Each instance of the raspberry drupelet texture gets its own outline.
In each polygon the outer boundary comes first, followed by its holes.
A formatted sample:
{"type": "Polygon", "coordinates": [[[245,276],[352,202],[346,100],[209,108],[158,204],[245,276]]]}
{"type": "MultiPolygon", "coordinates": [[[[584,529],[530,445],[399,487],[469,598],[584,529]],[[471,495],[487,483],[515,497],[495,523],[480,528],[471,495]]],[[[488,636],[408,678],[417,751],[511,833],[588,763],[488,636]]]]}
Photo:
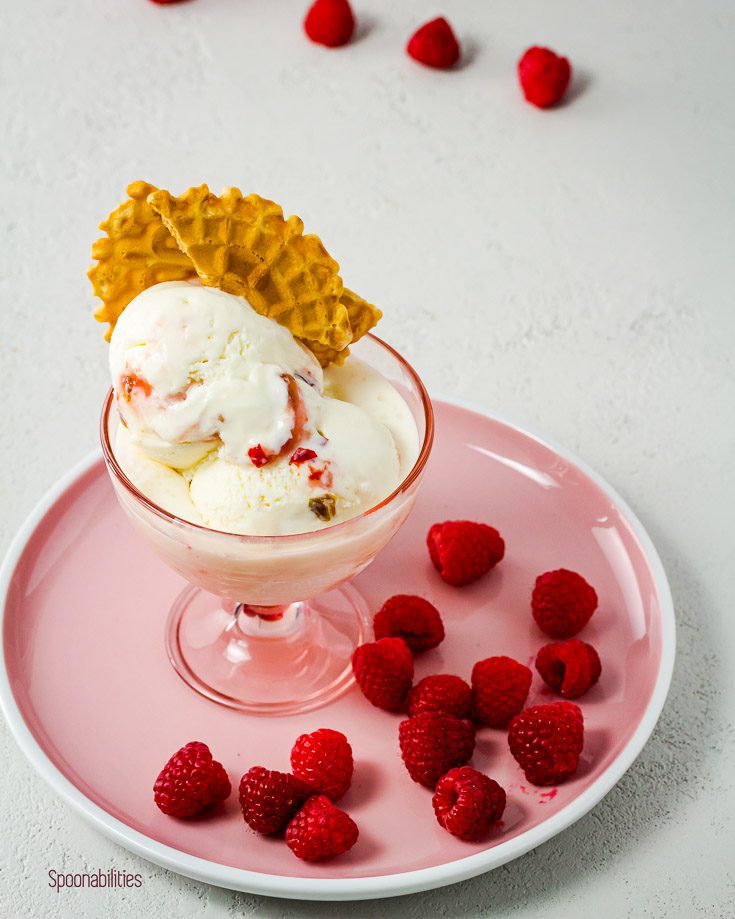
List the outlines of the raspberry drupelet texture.
{"type": "Polygon", "coordinates": [[[408,43],[406,49],[409,56],[426,66],[437,69],[448,69],[454,66],[460,57],[461,52],[459,43],[448,21],[441,16],[424,24],[413,34],[408,43]]]}
{"type": "Polygon", "coordinates": [[[472,714],[472,693],[468,684],[458,676],[449,674],[439,674],[425,677],[411,689],[408,700],[408,715],[413,717],[424,712],[432,712],[451,715],[461,719],[469,719],[472,714]]]}
{"type": "Polygon", "coordinates": [[[559,102],[566,92],[571,76],[571,67],[567,58],[558,55],[550,49],[535,46],[528,49],[518,62],[518,76],[525,97],[528,102],[539,108],[547,108],[559,102]]]}
{"type": "Polygon", "coordinates": [[[471,678],[474,716],[478,722],[493,727],[503,727],[515,715],[522,710],[528,696],[532,679],[532,672],[528,667],[509,657],[503,656],[496,656],[479,661],[474,665],[471,678]]]}
{"type": "Polygon", "coordinates": [[[239,800],[244,820],[254,831],[266,835],[276,833],[282,830],[308,798],[314,793],[312,789],[292,774],[269,770],[256,765],[242,776],[239,787],[239,800]]]}
{"type": "Polygon", "coordinates": [[[437,609],[429,602],[421,597],[412,595],[396,595],[387,600],[379,612],[375,615],[373,624],[376,639],[387,637],[398,637],[404,640],[412,652],[421,652],[438,646],[446,635],[441,617],[437,609]]]}
{"type": "Polygon", "coordinates": [[[354,16],[348,0],[315,0],[307,12],[304,22],[304,30],[311,41],[330,47],[337,47],[347,44],[353,35],[355,24],[354,16]]]}
{"type": "Polygon", "coordinates": [[[467,763],[473,753],[475,742],[474,726],[467,720],[462,720],[449,715],[427,712],[401,722],[399,726],[399,742],[403,761],[412,779],[432,790],[441,776],[450,769],[467,763]]]}
{"type": "Polygon", "coordinates": [[[506,794],[503,788],[494,780],[473,768],[465,766],[452,769],[438,780],[432,802],[435,814],[440,825],[453,835],[467,841],[476,841],[485,836],[492,825],[501,819],[506,805],[506,794]]]}
{"type": "Polygon", "coordinates": [[[505,551],[505,544],[497,530],[485,524],[469,521],[448,521],[432,525],[427,536],[427,543],[432,563],[444,580],[454,586],[466,585],[480,578],[493,568],[503,558],[505,551]]]}
{"type": "Polygon", "coordinates": [[[323,728],[311,733],[301,735],[296,741],[291,752],[291,765],[294,775],[317,792],[327,796],[333,801],[337,801],[350,787],[354,767],[352,749],[344,734],[328,728],[323,728]]]}
{"type": "Polygon", "coordinates": [[[228,797],[232,788],[226,772],[221,763],[214,761],[207,745],[201,742],[190,742],[175,753],[167,762],[154,783],[154,801],[161,811],[171,816],[182,818],[192,817],[228,797]]]}
{"type": "Polygon", "coordinates": [[[400,638],[383,638],[375,642],[361,645],[353,652],[352,665],[357,684],[365,696],[374,706],[389,711],[403,711],[412,683],[414,670],[413,657],[406,643],[400,638]]]}
{"type": "Polygon", "coordinates": [[[533,706],[523,711],[512,720],[509,727],[508,742],[512,754],[523,770],[528,781],[536,785],[553,785],[563,781],[576,771],[584,740],[584,728],[582,710],[573,702],[561,701],[543,705],[533,706]]]}
{"type": "Polygon", "coordinates": [[[358,827],[349,815],[335,806],[330,799],[323,795],[311,796],[289,824],[285,836],[287,845],[297,857],[310,862],[322,861],[342,854],[354,846],[359,836],[358,827]]]}
{"type": "Polygon", "coordinates": [[[593,646],[577,639],[572,639],[567,641],[547,644],[540,649],[536,657],[535,666],[545,683],[560,693],[566,698],[578,698],[599,681],[602,668],[598,653],[593,646]]]}
{"type": "Polygon", "coordinates": [[[541,630],[551,637],[558,639],[570,638],[581,630],[589,621],[598,606],[598,598],[594,589],[579,573],[566,569],[557,569],[538,576],[532,594],[531,605],[534,619],[541,630]]]}

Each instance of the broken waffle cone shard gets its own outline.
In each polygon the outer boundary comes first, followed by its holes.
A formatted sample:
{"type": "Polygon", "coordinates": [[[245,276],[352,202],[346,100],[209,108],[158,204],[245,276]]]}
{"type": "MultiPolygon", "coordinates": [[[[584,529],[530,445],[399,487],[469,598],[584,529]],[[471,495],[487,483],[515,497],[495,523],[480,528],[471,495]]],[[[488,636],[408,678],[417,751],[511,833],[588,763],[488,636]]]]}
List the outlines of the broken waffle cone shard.
{"type": "Polygon", "coordinates": [[[377,307],[363,299],[353,292],[345,288],[342,295],[341,301],[347,310],[352,333],[352,343],[363,337],[369,330],[375,326],[382,317],[382,313],[377,307]]]}
{"type": "Polygon", "coordinates": [[[207,186],[201,185],[176,198],[164,190],[151,192],[147,200],[194,265],[202,283],[245,297],[257,312],[277,321],[298,338],[340,352],[348,346],[353,336],[348,308],[342,301],[344,290],[336,262],[328,254],[317,236],[303,234],[303,223],[297,216],[284,219],[282,209],[273,202],[253,194],[244,198],[237,188],[227,188],[220,197],[211,194],[207,186]]]}
{"type": "Polygon", "coordinates": [[[116,208],[99,227],[108,235],[94,242],[92,254],[97,263],[88,270],[95,294],[103,301],[94,318],[109,325],[105,336],[108,341],[117,320],[130,301],[142,291],[158,282],[198,278],[204,283],[245,297],[258,312],[278,321],[311,349],[324,367],[331,363],[342,364],[349,353],[348,344],[358,340],[380,320],[381,311],[342,285],[337,266],[316,236],[303,236],[303,223],[296,215],[284,220],[281,207],[254,194],[244,199],[238,189],[226,189],[220,198],[210,194],[206,185],[191,189],[178,198],[143,181],[136,181],[127,187],[128,199],[116,208]]]}
{"type": "MultiPolygon", "coordinates": [[[[353,292],[345,288],[340,301],[347,309],[352,335],[351,342],[354,343],[375,326],[382,316],[381,310],[363,299],[353,292]]],[[[318,342],[307,340],[302,341],[313,352],[323,367],[328,366],[331,362],[341,366],[349,354],[349,347],[338,351],[318,342]]]]}
{"type": "Polygon", "coordinates": [[[93,243],[92,256],[97,263],[87,270],[94,292],[103,302],[94,315],[98,321],[110,323],[105,336],[108,341],[117,320],[130,301],[145,289],[159,282],[196,278],[196,272],[189,258],[181,250],[157,214],[147,202],[147,197],[157,189],[148,183],[138,180],[127,187],[128,199],[117,207],[99,226],[107,235],[93,243]]]}

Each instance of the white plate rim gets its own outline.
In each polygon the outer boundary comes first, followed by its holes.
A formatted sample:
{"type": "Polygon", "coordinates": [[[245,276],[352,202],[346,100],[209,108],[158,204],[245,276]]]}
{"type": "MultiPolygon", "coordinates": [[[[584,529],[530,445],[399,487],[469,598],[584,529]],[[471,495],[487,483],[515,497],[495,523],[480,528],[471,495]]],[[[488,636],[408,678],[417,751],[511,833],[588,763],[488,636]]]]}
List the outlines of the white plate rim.
{"type": "MultiPolygon", "coordinates": [[[[431,398],[464,409],[500,423],[546,447],[577,467],[612,500],[637,538],[653,574],[661,609],[662,651],[655,686],[642,720],[625,747],[589,788],[542,824],[490,849],[434,867],[378,876],[334,879],[292,877],[268,874],[217,864],[158,842],[121,822],[90,800],[57,769],[29,731],[13,696],[3,655],[0,670],[0,705],[15,740],[36,771],[56,793],[105,836],[151,862],[195,880],[238,891],[283,898],[310,900],[363,900],[411,894],[463,881],[498,867],[522,855],[563,831],[591,810],[616,785],[640,753],[658,721],[670,687],[675,658],[676,628],[672,595],[663,564],[647,532],[625,500],[598,473],[565,448],[523,426],[508,421],[475,402],[434,392],[431,398]]],[[[99,447],[76,464],[45,493],[22,524],[11,543],[0,568],[0,626],[3,630],[10,582],[21,555],[42,518],[62,493],[103,458],[99,447]]]]}

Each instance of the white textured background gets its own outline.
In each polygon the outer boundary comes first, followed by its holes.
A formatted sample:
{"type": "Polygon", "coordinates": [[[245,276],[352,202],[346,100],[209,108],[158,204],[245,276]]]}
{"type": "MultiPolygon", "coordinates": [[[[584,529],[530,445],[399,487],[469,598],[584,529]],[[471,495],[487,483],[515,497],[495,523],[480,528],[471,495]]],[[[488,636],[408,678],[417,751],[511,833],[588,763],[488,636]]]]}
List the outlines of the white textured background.
{"type": "Polygon", "coordinates": [[[604,802],[565,834],[491,874],[448,889],[382,903],[322,905],[262,899],[207,887],[154,867],[100,837],[45,788],[3,728],[0,809],[2,860],[0,916],[320,917],[535,916],[726,917],[735,914],[733,810],[735,670],[734,469],[735,222],[734,10],[731,0],[622,0],[602,5],[573,0],[445,0],[443,7],[466,45],[468,63],[455,73],[428,72],[405,57],[402,48],[414,26],[443,10],[434,0],[356,0],[363,28],[353,46],[335,53],[311,46],[299,31],[305,0],[194,0],[165,8],[143,0],[26,0],[3,6],[1,175],[1,532],[2,548],[41,493],[95,444],[98,411],[107,382],[101,329],[88,317],[93,303],[84,273],[97,222],[122,198],[126,182],[141,177],[177,191],[206,179],[216,190],[228,183],[275,198],[323,237],[349,284],[385,309],[381,332],[412,360],[431,387],[476,400],[509,418],[530,425],[578,452],[626,496],[650,531],[671,577],[679,623],[679,655],[672,691],[659,727],[638,762],[604,802]],[[568,53],[578,73],[567,106],[542,114],[521,102],[513,69],[520,51],[535,42],[568,53]],[[46,886],[48,867],[73,871],[113,867],[144,874],[142,890],[54,893],[46,886]]]}

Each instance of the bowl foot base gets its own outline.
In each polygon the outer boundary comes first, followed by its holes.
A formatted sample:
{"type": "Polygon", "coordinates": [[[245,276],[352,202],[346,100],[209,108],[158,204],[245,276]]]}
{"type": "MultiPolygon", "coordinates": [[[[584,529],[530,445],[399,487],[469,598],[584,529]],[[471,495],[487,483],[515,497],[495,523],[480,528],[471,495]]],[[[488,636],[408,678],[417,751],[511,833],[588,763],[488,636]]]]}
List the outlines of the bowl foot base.
{"type": "Polygon", "coordinates": [[[166,630],[166,648],[173,667],[187,685],[213,702],[247,713],[263,715],[289,715],[317,709],[342,695],[353,683],[351,656],[355,648],[365,640],[369,625],[368,606],[354,585],[345,584],[313,599],[280,607],[277,616],[254,612],[254,608],[222,600],[198,588],[189,586],[178,596],[169,613],[166,630]]]}

